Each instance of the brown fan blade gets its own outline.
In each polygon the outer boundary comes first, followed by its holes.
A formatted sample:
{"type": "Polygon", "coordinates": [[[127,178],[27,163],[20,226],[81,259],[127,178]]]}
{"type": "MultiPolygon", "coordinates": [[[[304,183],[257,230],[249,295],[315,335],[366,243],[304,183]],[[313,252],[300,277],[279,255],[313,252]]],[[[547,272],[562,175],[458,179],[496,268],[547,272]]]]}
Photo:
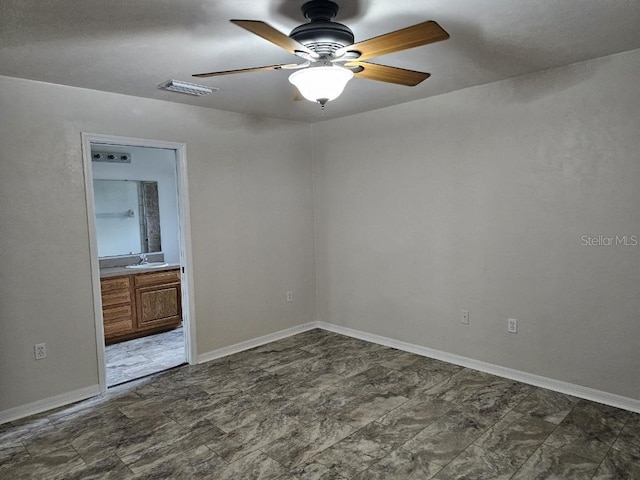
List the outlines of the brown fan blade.
{"type": "Polygon", "coordinates": [[[304,52],[314,57],[318,57],[316,53],[308,48],[262,21],[248,20],[242,20],[232,19],[231,22],[243,28],[288,51],[289,53],[296,54],[296,51],[300,52],[304,52]]]}
{"type": "Polygon", "coordinates": [[[363,60],[424,45],[435,42],[444,40],[449,38],[449,34],[434,21],[428,21],[366,40],[339,49],[334,53],[338,56],[351,51],[355,51],[361,53],[357,60],[363,60]]]}
{"type": "Polygon", "coordinates": [[[359,72],[354,72],[354,76],[357,77],[408,86],[415,86],[430,76],[430,74],[411,70],[365,62],[354,62],[345,63],[345,67],[354,67],[358,66],[364,69],[359,72]]]}
{"type": "Polygon", "coordinates": [[[280,65],[274,65],[233,70],[213,72],[207,73],[193,74],[192,77],[208,77],[226,75],[240,73],[255,72],[260,71],[275,70],[279,70],[283,68],[288,68],[297,66],[297,64],[284,64],[280,65]]]}

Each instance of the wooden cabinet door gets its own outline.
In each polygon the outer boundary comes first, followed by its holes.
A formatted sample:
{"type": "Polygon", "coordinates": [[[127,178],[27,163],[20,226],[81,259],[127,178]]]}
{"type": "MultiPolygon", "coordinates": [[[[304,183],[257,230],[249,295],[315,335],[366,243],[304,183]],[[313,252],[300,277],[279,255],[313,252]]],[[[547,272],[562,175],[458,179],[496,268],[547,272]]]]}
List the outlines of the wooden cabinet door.
{"type": "Polygon", "coordinates": [[[137,311],[137,329],[142,330],[153,329],[159,327],[175,325],[179,325],[181,321],[181,292],[180,283],[168,284],[135,288],[135,300],[137,311]]]}

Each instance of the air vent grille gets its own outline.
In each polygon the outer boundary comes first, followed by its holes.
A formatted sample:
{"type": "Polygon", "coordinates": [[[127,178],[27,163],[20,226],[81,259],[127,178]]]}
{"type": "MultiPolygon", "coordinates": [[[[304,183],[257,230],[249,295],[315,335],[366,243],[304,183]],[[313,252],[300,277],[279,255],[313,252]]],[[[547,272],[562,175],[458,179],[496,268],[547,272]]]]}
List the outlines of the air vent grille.
{"type": "Polygon", "coordinates": [[[158,88],[174,92],[198,96],[208,95],[215,91],[220,89],[200,85],[182,81],[174,80],[173,79],[158,85],[158,88]]]}

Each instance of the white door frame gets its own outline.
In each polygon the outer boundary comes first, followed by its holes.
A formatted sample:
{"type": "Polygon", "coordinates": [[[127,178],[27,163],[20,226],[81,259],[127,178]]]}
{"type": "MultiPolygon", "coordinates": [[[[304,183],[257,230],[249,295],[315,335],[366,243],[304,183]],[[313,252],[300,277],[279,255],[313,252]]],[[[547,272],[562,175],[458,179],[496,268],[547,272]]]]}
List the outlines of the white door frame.
{"type": "Polygon", "coordinates": [[[97,351],[98,377],[101,394],[107,391],[105,349],[97,242],[91,150],[91,144],[103,144],[124,146],[158,148],[174,150],[177,166],[178,214],[179,218],[180,262],[182,269],[182,310],[185,335],[185,358],[189,364],[197,363],[196,334],[194,307],[194,285],[192,269],[190,212],[189,201],[186,148],[186,144],[181,143],[81,132],[89,239],[89,249],[90,255],[97,351]]]}

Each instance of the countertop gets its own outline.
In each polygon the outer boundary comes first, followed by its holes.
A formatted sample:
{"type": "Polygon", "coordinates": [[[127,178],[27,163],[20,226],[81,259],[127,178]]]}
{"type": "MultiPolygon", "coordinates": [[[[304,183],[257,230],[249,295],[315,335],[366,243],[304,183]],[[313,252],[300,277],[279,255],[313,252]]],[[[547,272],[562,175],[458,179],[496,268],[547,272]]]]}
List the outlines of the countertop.
{"type": "Polygon", "coordinates": [[[181,265],[178,263],[168,263],[168,265],[163,267],[140,268],[132,269],[124,267],[109,267],[100,269],[100,278],[105,278],[126,275],[172,270],[179,269],[181,265]]]}

